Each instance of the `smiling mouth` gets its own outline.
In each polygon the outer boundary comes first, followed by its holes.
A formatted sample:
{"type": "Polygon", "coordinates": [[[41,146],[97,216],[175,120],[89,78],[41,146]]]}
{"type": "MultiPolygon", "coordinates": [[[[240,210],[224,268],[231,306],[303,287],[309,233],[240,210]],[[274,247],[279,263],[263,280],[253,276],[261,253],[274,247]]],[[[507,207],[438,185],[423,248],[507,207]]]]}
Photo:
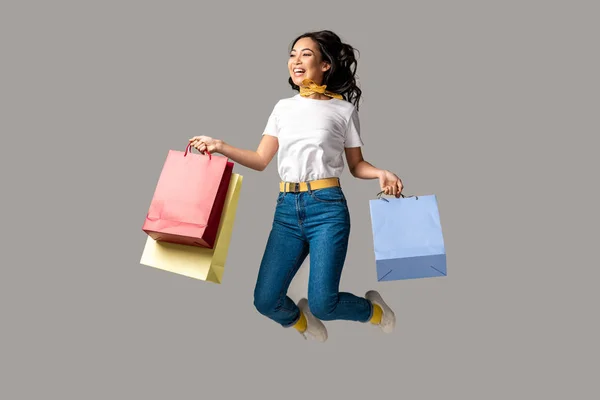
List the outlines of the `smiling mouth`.
{"type": "Polygon", "coordinates": [[[294,76],[296,76],[298,77],[303,75],[306,71],[304,69],[298,68],[294,68],[293,71],[294,76]]]}

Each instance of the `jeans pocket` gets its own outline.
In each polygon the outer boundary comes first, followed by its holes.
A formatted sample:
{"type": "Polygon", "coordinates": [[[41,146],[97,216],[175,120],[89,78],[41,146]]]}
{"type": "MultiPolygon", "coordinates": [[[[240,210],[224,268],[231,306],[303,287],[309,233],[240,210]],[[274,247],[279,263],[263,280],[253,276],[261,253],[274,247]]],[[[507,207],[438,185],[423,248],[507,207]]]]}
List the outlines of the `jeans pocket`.
{"type": "Polygon", "coordinates": [[[332,187],[328,188],[314,190],[311,192],[311,196],[314,200],[325,203],[345,203],[346,199],[342,190],[340,187],[332,187]]]}
{"type": "Polygon", "coordinates": [[[279,192],[276,202],[277,205],[281,204],[283,201],[284,200],[285,192],[279,192]]]}

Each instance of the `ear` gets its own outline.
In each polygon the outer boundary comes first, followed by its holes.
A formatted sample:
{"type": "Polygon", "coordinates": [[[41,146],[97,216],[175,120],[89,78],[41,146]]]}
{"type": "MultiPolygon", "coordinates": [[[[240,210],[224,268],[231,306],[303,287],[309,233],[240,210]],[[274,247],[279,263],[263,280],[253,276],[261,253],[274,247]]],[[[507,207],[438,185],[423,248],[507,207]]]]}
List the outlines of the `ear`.
{"type": "Polygon", "coordinates": [[[323,62],[322,65],[322,72],[325,72],[329,70],[331,66],[329,63],[325,62],[323,62]]]}

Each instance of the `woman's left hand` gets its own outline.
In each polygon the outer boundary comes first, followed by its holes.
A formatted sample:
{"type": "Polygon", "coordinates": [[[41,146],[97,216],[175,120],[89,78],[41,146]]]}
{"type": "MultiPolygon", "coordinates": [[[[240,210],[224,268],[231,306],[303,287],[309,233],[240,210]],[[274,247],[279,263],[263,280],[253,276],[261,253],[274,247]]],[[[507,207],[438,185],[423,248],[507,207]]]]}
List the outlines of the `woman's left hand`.
{"type": "Polygon", "coordinates": [[[386,170],[382,170],[379,177],[380,186],[382,191],[387,195],[393,195],[397,198],[399,198],[403,189],[403,185],[401,180],[398,176],[391,172],[386,170]]]}

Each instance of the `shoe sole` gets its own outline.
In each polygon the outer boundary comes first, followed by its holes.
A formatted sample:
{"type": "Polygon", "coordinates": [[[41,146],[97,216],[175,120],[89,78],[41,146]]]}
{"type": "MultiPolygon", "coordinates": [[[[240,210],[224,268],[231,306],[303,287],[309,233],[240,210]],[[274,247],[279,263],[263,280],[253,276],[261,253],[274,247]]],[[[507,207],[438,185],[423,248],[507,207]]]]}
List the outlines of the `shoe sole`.
{"type": "Polygon", "coordinates": [[[318,325],[322,326],[320,330],[324,333],[324,338],[316,337],[313,335],[311,335],[314,339],[320,342],[325,342],[328,338],[328,334],[325,325],[311,313],[309,308],[307,299],[303,298],[298,302],[298,306],[300,310],[304,313],[307,320],[307,325],[309,326],[314,325],[318,325]]]}
{"type": "Polygon", "coordinates": [[[379,325],[383,332],[390,333],[394,330],[396,323],[395,313],[391,309],[385,302],[377,291],[372,290],[365,293],[365,298],[378,305],[382,308],[383,313],[382,318],[380,325],[379,325]]]}

